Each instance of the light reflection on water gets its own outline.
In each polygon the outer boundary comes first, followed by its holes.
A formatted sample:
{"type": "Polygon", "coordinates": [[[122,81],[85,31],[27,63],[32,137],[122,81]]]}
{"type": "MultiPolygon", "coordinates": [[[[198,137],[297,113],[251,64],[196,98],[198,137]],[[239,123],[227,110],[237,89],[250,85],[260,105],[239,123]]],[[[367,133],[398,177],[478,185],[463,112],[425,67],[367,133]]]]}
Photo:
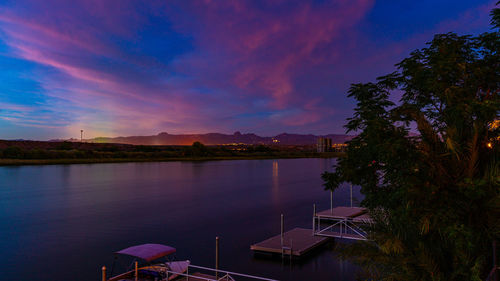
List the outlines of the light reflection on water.
{"type": "MultiPolygon", "coordinates": [[[[249,249],[249,245],[279,233],[279,218],[281,213],[285,214],[285,228],[310,227],[313,202],[321,210],[329,207],[329,193],[323,190],[320,174],[332,167],[335,159],[281,159],[269,160],[100,164],[6,167],[0,167],[0,280],[98,280],[100,267],[111,264],[114,251],[139,243],[161,243],[171,245],[178,249],[177,257],[204,266],[214,266],[214,236],[221,236],[221,268],[285,280],[354,280],[354,266],[336,258],[331,245],[315,253],[311,257],[292,266],[284,265],[278,260],[255,258],[249,249]]],[[[349,205],[349,186],[344,186],[334,194],[335,205],[349,205]]],[[[354,196],[359,199],[359,192],[355,187],[354,196]]]]}

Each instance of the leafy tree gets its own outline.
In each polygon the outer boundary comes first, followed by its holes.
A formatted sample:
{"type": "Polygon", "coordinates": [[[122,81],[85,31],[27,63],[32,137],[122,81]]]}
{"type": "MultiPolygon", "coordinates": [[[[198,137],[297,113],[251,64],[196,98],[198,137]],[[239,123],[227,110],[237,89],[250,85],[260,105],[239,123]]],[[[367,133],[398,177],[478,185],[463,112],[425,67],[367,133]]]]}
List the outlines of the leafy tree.
{"type": "MultiPolygon", "coordinates": [[[[500,96],[500,39],[498,30],[476,36],[462,36],[452,33],[436,35],[426,48],[415,51],[397,65],[397,71],[379,78],[374,83],[352,84],[348,95],[358,100],[354,116],[348,119],[346,131],[359,133],[349,144],[346,158],[340,158],[333,173],[323,173],[326,189],[335,189],[341,182],[350,182],[361,186],[361,191],[365,196],[362,205],[368,208],[375,221],[368,229],[371,240],[342,246],[341,255],[362,265],[364,276],[381,280],[484,280],[492,268],[491,243],[500,238],[500,130],[499,126],[500,96]],[[388,99],[394,92],[403,94],[397,105],[388,99]]],[[[499,8],[491,12],[493,27],[500,28],[499,8]]]]}
{"type": "Polygon", "coordinates": [[[57,151],[58,150],[69,150],[73,149],[73,145],[72,143],[68,141],[65,141],[60,143],[56,146],[57,151]]]}
{"type": "Polygon", "coordinates": [[[247,147],[246,150],[247,152],[252,153],[256,153],[254,152],[261,153],[268,153],[273,151],[273,149],[271,147],[261,144],[257,145],[252,145],[247,147]]]}
{"type": "MultiPolygon", "coordinates": [[[[500,28],[500,9],[496,8],[495,9],[494,8],[490,14],[492,18],[491,22],[492,26],[497,27],[495,28],[500,28]]],[[[495,4],[498,5],[500,4],[500,1],[499,1],[495,4]]]]}
{"type": "MultiPolygon", "coordinates": [[[[134,151],[143,152],[154,152],[159,151],[159,148],[149,145],[138,145],[134,146],[134,151]]],[[[117,148],[116,152],[118,150],[117,148]]],[[[109,149],[108,151],[110,151],[109,149]]]]}
{"type": "Polygon", "coordinates": [[[97,149],[98,151],[109,152],[116,152],[120,151],[120,148],[118,146],[111,144],[107,145],[105,145],[97,149]]]}
{"type": "Polygon", "coordinates": [[[24,152],[20,147],[14,146],[10,146],[3,150],[3,157],[8,158],[19,159],[24,157],[24,152]]]}
{"type": "Polygon", "coordinates": [[[203,156],[207,156],[208,152],[209,152],[207,147],[202,143],[198,141],[197,141],[193,143],[191,147],[192,156],[198,157],[203,156]]]}

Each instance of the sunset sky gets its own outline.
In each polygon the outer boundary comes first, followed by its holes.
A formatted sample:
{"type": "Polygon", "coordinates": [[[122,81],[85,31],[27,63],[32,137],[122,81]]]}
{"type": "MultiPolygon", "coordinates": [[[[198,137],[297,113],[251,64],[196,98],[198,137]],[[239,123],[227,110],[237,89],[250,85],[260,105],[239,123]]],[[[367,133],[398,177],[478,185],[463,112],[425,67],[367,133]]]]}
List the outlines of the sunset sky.
{"type": "Polygon", "coordinates": [[[430,0],[408,1],[395,0],[269,1],[124,1],[80,0],[8,1],[0,0],[0,139],[41,139],[79,137],[82,128],[87,138],[100,136],[151,135],[159,133],[251,132],[267,136],[282,133],[344,133],[343,123],[352,113],[354,102],[345,96],[350,83],[373,81],[376,77],[394,71],[394,64],[432,39],[433,34],[451,31],[463,34],[476,34],[490,30],[488,13],[496,1],[476,0],[472,1],[430,0]]]}

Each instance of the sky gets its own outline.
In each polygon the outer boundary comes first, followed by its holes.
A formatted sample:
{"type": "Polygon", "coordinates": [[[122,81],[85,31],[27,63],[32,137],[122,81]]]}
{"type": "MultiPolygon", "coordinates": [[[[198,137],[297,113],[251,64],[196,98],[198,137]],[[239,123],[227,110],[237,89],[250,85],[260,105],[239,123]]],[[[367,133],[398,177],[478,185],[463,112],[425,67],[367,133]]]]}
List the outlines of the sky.
{"type": "Polygon", "coordinates": [[[0,1],[0,139],[31,139],[80,138],[80,130],[84,130],[84,137],[145,135],[219,132],[224,133],[242,132],[270,136],[285,132],[309,134],[344,133],[345,119],[352,115],[355,103],[346,93],[351,83],[368,82],[395,70],[394,65],[418,48],[422,48],[437,33],[477,34],[491,30],[488,15],[496,1],[421,0],[417,1],[385,0],[344,0],[296,1],[292,0],[206,1],[50,0],[38,1],[22,0],[0,1]]]}

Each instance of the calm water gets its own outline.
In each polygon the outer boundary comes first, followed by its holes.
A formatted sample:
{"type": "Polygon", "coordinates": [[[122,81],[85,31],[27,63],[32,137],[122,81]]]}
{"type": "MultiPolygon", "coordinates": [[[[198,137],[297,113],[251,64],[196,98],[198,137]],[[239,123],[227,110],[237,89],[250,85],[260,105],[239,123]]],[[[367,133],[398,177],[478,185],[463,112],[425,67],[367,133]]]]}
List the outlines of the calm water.
{"type": "MultiPolygon", "coordinates": [[[[0,280],[99,280],[101,265],[111,266],[114,251],[133,245],[144,243],[161,243],[177,247],[177,259],[191,259],[193,264],[214,267],[215,236],[220,236],[220,268],[283,280],[354,280],[355,266],[337,259],[331,246],[312,254],[310,258],[292,265],[283,264],[280,260],[255,257],[249,249],[250,245],[279,233],[281,212],[285,214],[285,229],[299,226],[311,228],[312,203],[318,203],[320,211],[329,207],[329,193],[323,190],[320,174],[332,167],[335,159],[282,159],[278,160],[250,160],[228,161],[100,164],[6,167],[0,167],[0,280]]],[[[345,186],[335,192],[335,205],[346,205],[349,201],[349,188],[345,186]]],[[[354,196],[359,198],[359,193],[355,189],[354,196]]]]}

